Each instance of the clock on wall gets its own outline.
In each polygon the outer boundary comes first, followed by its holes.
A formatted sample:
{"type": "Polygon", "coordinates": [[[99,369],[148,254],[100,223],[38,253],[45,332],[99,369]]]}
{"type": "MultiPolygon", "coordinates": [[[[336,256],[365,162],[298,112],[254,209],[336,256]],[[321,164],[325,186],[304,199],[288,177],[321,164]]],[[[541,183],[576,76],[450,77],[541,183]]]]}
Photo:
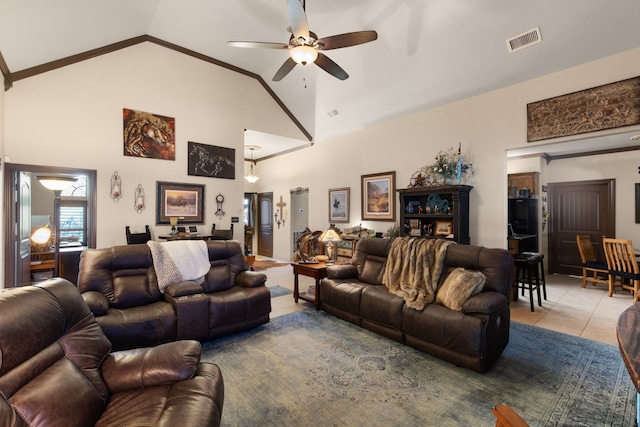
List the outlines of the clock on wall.
{"type": "Polygon", "coordinates": [[[222,194],[218,194],[216,197],[217,210],[215,213],[216,216],[221,217],[225,215],[225,211],[224,213],[223,208],[224,197],[222,194]]]}

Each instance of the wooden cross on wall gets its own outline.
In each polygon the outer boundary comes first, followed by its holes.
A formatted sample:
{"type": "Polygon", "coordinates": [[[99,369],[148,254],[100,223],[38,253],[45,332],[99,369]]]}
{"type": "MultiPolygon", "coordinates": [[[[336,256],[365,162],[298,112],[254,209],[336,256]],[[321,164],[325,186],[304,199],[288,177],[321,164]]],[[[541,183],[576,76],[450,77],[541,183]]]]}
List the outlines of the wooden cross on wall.
{"type": "Polygon", "coordinates": [[[279,230],[281,222],[284,227],[284,225],[286,220],[287,212],[287,211],[283,209],[287,204],[283,202],[283,198],[284,197],[280,196],[280,200],[277,204],[276,202],[276,207],[278,208],[275,214],[275,219],[279,230]]]}

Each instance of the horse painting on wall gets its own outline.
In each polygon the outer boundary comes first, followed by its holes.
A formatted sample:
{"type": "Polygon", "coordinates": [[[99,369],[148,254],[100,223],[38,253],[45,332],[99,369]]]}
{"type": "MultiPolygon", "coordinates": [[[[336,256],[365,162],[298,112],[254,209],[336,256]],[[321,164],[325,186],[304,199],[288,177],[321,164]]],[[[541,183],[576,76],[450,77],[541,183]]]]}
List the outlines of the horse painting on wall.
{"type": "Polygon", "coordinates": [[[175,160],[175,119],[150,113],[132,110],[124,108],[123,113],[124,143],[124,155],[128,156],[169,160],[175,160]]]}
{"type": "Polygon", "coordinates": [[[188,175],[230,179],[235,179],[235,149],[230,148],[207,145],[189,141],[188,144],[188,175]]]}

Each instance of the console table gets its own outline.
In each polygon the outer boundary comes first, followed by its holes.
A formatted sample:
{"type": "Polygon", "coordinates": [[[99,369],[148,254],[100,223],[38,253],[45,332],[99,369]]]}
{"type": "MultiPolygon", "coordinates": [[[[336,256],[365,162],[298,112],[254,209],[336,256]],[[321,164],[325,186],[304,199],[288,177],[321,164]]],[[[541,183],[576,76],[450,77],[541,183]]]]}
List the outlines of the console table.
{"type": "Polygon", "coordinates": [[[636,403],[636,426],[640,417],[640,341],[637,334],[640,327],[640,304],[634,304],[623,312],[618,319],[616,330],[617,339],[622,357],[637,392],[636,403]]]}

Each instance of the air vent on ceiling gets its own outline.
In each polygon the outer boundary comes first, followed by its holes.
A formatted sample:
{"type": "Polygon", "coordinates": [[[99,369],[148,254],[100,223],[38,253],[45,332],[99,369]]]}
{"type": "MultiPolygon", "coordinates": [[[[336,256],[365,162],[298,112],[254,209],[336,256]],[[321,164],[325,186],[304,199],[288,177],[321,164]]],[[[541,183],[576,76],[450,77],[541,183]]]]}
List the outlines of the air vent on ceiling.
{"type": "Polygon", "coordinates": [[[541,42],[542,40],[539,27],[536,28],[521,34],[517,36],[507,40],[508,49],[510,53],[515,51],[532,45],[541,42]]]}

